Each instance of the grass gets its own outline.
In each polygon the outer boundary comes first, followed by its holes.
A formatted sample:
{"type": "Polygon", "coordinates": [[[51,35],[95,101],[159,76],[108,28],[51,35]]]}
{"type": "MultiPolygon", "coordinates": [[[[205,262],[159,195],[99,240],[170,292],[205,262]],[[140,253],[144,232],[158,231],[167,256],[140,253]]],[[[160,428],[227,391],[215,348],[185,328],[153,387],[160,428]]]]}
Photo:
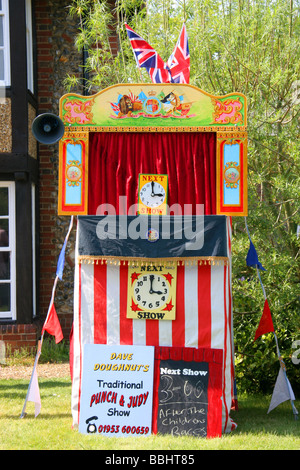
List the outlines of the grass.
{"type": "MultiPolygon", "coordinates": [[[[254,397],[244,396],[239,399],[239,410],[231,413],[232,417],[239,426],[233,433],[214,439],[201,439],[186,437],[177,438],[170,436],[152,435],[148,437],[132,438],[123,438],[103,437],[99,435],[84,435],[72,428],[71,406],[70,402],[71,392],[71,383],[69,378],[56,378],[50,379],[40,378],[39,383],[42,406],[41,414],[35,419],[34,414],[34,403],[28,402],[26,410],[27,414],[22,420],[20,416],[28,387],[28,380],[0,380],[0,450],[105,450],[109,451],[126,450],[162,450],[166,451],[225,450],[300,450],[299,420],[295,421],[289,402],[283,403],[269,414],[267,412],[271,397],[260,396],[254,397]]],[[[295,405],[299,411],[299,402],[295,405]]]]}
{"type": "MultiPolygon", "coordinates": [[[[4,379],[0,378],[0,450],[92,450],[113,451],[187,451],[191,452],[201,450],[300,450],[300,420],[295,421],[290,402],[284,402],[269,414],[267,412],[272,396],[239,396],[239,411],[231,411],[231,416],[238,425],[237,429],[231,433],[215,439],[206,439],[186,437],[177,438],[169,435],[152,435],[148,437],[122,438],[107,437],[99,435],[84,435],[72,428],[71,403],[71,382],[69,377],[63,378],[39,378],[39,384],[42,406],[40,415],[35,419],[34,414],[34,403],[27,402],[26,415],[23,419],[20,418],[29,384],[29,380],[19,379],[4,379]]],[[[39,362],[67,362],[68,348],[62,344],[59,349],[53,346],[53,341],[49,339],[43,343],[43,352],[39,362]]],[[[26,351],[22,351],[9,356],[6,361],[6,365],[33,365],[34,356],[26,351]]],[[[294,403],[300,411],[300,401],[294,403]]]]}
{"type": "MultiPolygon", "coordinates": [[[[44,338],[43,342],[42,353],[39,359],[39,363],[64,363],[69,361],[69,345],[64,341],[59,342],[61,343],[56,344],[53,338],[48,336],[44,338]]],[[[4,364],[10,365],[11,366],[16,365],[20,365],[29,366],[33,365],[36,353],[35,349],[22,348],[15,350],[12,352],[10,347],[8,345],[4,360],[4,364]]]]}

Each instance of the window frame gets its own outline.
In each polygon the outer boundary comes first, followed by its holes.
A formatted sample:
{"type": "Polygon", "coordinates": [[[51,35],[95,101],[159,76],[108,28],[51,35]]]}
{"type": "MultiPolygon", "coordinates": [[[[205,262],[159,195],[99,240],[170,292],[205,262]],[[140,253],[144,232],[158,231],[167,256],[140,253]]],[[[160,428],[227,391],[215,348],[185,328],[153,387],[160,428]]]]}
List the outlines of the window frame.
{"type": "Polygon", "coordinates": [[[8,219],[9,243],[7,247],[0,247],[0,252],[10,252],[10,278],[8,279],[0,280],[0,284],[10,284],[10,311],[0,311],[0,320],[5,319],[16,320],[16,224],[15,215],[16,211],[15,202],[15,182],[11,181],[0,181],[0,188],[4,187],[8,188],[8,215],[0,216],[0,220],[3,219],[8,219]]]}
{"type": "Polygon", "coordinates": [[[3,46],[0,46],[0,50],[4,50],[4,80],[0,80],[0,87],[7,87],[11,85],[11,76],[10,71],[11,73],[10,60],[10,44],[9,21],[9,7],[8,0],[2,0],[2,9],[0,9],[0,16],[3,17],[3,42],[4,42],[3,46]]]}
{"type": "Polygon", "coordinates": [[[26,5],[26,40],[27,62],[27,86],[28,90],[34,94],[34,81],[33,58],[33,42],[32,19],[32,0],[26,0],[25,7],[26,5]]]}

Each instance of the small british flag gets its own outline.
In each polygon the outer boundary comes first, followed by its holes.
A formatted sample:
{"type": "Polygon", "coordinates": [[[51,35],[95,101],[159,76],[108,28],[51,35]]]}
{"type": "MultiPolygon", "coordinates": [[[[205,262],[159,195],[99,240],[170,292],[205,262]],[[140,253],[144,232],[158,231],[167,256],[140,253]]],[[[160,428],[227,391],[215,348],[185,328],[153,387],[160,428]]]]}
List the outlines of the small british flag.
{"type": "Polygon", "coordinates": [[[125,25],[127,32],[135,57],[138,67],[145,67],[150,76],[153,83],[189,83],[190,69],[190,59],[187,33],[185,24],[183,24],[177,43],[170,57],[166,64],[156,51],[140,36],[130,27],[126,23],[125,25]]]}
{"type": "Polygon", "coordinates": [[[146,68],[150,76],[153,83],[171,83],[171,76],[169,71],[167,70],[166,65],[163,60],[155,50],[140,36],[130,27],[126,23],[125,25],[128,37],[130,41],[135,57],[138,67],[142,67],[146,68]]]}
{"type": "Polygon", "coordinates": [[[189,83],[190,69],[190,59],[188,42],[188,38],[185,24],[183,24],[177,43],[170,57],[167,62],[167,67],[170,72],[171,76],[171,83],[189,83]]]}

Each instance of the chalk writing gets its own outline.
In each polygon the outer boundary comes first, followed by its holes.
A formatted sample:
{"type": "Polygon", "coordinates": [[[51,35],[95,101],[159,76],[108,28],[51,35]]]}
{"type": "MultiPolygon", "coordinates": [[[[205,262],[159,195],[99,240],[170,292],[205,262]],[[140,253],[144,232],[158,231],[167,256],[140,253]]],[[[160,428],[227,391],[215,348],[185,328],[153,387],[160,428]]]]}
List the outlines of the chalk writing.
{"type": "Polygon", "coordinates": [[[159,402],[158,407],[157,423],[158,431],[163,434],[167,433],[178,436],[188,435],[191,436],[206,437],[207,433],[207,420],[208,398],[207,394],[209,374],[208,363],[202,362],[197,362],[175,361],[169,359],[160,361],[160,381],[158,395],[159,402]]]}

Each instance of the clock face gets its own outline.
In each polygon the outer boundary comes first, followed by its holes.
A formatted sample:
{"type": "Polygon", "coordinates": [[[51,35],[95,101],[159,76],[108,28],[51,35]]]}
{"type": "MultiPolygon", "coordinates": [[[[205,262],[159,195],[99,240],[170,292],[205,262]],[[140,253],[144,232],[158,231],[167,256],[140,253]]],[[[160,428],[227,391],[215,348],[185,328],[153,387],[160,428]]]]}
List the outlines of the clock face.
{"type": "Polygon", "coordinates": [[[127,318],[146,319],[170,320],[175,319],[176,289],[176,278],[177,268],[174,266],[142,266],[139,264],[129,268],[128,281],[128,295],[127,318]]]}
{"type": "Polygon", "coordinates": [[[148,183],[147,183],[141,188],[139,196],[140,196],[140,201],[146,206],[150,208],[154,208],[160,206],[165,202],[166,194],[165,190],[161,184],[157,182],[152,181],[148,183]]]}
{"type": "Polygon", "coordinates": [[[164,308],[169,300],[170,294],[170,286],[166,279],[164,275],[154,274],[147,274],[149,273],[141,275],[139,279],[135,281],[134,290],[133,294],[135,299],[138,306],[144,310],[155,311],[164,308]]]}
{"type": "Polygon", "coordinates": [[[168,175],[154,174],[139,174],[138,206],[138,213],[141,214],[165,215],[167,212],[167,202],[168,180],[168,175]]]}

